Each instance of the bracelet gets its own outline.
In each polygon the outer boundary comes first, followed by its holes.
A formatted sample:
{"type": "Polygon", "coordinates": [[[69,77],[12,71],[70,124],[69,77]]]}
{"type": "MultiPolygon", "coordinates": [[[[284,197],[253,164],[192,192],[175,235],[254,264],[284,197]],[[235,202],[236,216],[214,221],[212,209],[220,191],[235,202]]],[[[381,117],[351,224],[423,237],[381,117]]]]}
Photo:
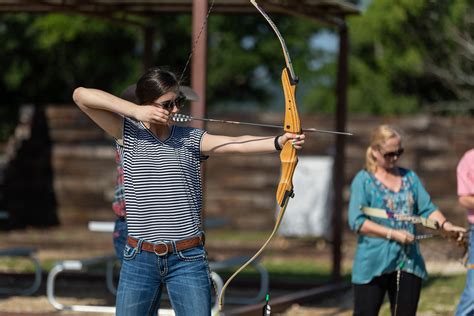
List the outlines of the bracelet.
{"type": "Polygon", "coordinates": [[[443,229],[444,229],[444,225],[448,222],[450,222],[446,219],[440,224],[440,228],[443,229]]]}
{"type": "Polygon", "coordinates": [[[275,137],[274,140],[274,144],[275,148],[277,151],[281,151],[282,149],[278,141],[279,137],[283,136],[281,135],[279,135],[275,137]]]}
{"type": "Polygon", "coordinates": [[[392,231],[394,231],[390,228],[387,233],[386,237],[389,241],[390,240],[392,239],[392,231]]]}

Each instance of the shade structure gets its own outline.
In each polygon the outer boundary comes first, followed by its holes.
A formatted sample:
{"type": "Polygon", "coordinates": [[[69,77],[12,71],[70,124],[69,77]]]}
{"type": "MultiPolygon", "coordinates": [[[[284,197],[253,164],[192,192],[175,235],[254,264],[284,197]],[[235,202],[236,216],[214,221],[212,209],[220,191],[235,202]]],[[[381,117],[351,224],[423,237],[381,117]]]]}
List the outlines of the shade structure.
{"type": "MultiPolygon", "coordinates": [[[[174,12],[178,13],[185,12],[193,13],[193,39],[195,39],[203,22],[209,3],[213,2],[213,12],[232,14],[258,14],[248,0],[114,0],[0,0],[0,13],[11,13],[20,12],[43,13],[66,12],[106,18],[114,22],[134,24],[143,28],[145,43],[143,62],[145,69],[150,64],[154,34],[153,28],[146,22],[137,21],[133,16],[143,16],[152,18],[160,14],[174,12]]],[[[359,14],[358,8],[347,1],[339,0],[258,0],[259,5],[264,8],[267,13],[278,13],[303,17],[321,22],[335,29],[339,35],[339,53],[336,92],[337,102],[336,107],[335,126],[337,131],[345,131],[347,112],[347,80],[349,40],[346,17],[359,14]]],[[[342,223],[345,149],[345,136],[336,136],[334,169],[333,176],[334,189],[333,238],[333,278],[338,279],[340,275],[342,232],[342,223]]],[[[193,56],[191,75],[192,81],[192,87],[200,97],[199,101],[193,103],[192,116],[204,116],[205,112],[206,47],[198,47],[206,40],[201,40],[193,56]]]]}

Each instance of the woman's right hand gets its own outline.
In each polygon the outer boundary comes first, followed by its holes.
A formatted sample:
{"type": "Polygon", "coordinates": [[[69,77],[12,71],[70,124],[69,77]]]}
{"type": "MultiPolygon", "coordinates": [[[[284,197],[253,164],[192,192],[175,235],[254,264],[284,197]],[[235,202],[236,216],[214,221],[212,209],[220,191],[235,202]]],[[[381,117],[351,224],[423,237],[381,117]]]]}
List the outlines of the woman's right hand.
{"type": "Polygon", "coordinates": [[[170,113],[166,110],[160,107],[149,105],[141,105],[136,108],[134,117],[139,121],[156,124],[160,124],[165,125],[169,123],[170,119],[169,115],[170,113]]]}
{"type": "Polygon", "coordinates": [[[407,244],[411,243],[415,241],[415,239],[414,235],[405,230],[393,230],[391,235],[392,239],[402,244],[407,244]]]}

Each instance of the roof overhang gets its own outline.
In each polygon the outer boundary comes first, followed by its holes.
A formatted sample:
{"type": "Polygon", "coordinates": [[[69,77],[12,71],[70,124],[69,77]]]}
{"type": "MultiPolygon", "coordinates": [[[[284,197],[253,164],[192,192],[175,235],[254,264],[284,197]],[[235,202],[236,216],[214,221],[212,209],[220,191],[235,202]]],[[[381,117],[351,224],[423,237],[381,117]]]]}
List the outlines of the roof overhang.
{"type": "MultiPolygon", "coordinates": [[[[110,15],[118,13],[125,13],[144,16],[150,16],[164,13],[177,12],[192,12],[193,0],[35,0],[0,0],[0,13],[13,12],[49,13],[52,12],[69,12],[81,14],[110,15]]],[[[359,14],[359,9],[354,5],[346,1],[340,0],[261,0],[257,2],[268,12],[281,13],[292,15],[297,15],[318,20],[332,24],[337,24],[347,16],[359,14]]],[[[256,13],[255,8],[251,5],[249,0],[214,0],[213,12],[229,13],[256,13]]]]}

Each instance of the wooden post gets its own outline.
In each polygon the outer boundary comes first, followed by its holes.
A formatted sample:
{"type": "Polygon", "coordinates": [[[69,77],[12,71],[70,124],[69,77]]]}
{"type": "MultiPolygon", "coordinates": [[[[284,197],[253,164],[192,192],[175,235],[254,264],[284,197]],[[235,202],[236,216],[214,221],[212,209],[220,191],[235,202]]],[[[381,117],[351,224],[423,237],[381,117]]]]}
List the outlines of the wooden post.
{"type": "MultiPolygon", "coordinates": [[[[334,184],[334,210],[332,218],[333,259],[332,280],[339,280],[341,276],[341,268],[342,254],[341,250],[342,240],[342,213],[344,209],[344,198],[343,193],[345,168],[344,170],[345,156],[345,138],[348,136],[336,135],[336,153],[334,165],[334,184]]],[[[337,98],[336,121],[336,131],[345,131],[347,112],[347,87],[348,65],[348,46],[349,46],[347,25],[344,21],[339,27],[339,54],[338,61],[337,84],[336,90],[337,98]]]]}
{"type": "MultiPolygon", "coordinates": [[[[192,102],[191,111],[191,116],[200,117],[206,117],[206,97],[207,75],[207,23],[206,19],[208,8],[207,1],[193,1],[192,14],[192,40],[191,47],[194,48],[191,64],[191,87],[199,95],[199,101],[192,102]]],[[[203,205],[201,215],[201,222],[204,230],[206,225],[204,207],[205,199],[205,167],[203,163],[201,167],[203,198],[203,205]]],[[[191,126],[198,128],[205,128],[205,122],[195,120],[191,122],[191,126]]]]}
{"type": "Polygon", "coordinates": [[[155,33],[155,29],[154,26],[149,25],[143,27],[144,46],[143,49],[143,57],[142,61],[143,65],[143,70],[145,71],[149,68],[153,66],[153,58],[154,54],[153,49],[155,33]]]}
{"type": "MultiPolygon", "coordinates": [[[[198,117],[206,117],[206,103],[207,69],[207,23],[205,26],[208,7],[207,1],[193,1],[192,20],[192,46],[195,45],[192,57],[191,76],[191,86],[195,92],[199,95],[199,101],[193,102],[191,109],[191,115],[198,117]],[[202,27],[203,29],[199,38],[202,27]]],[[[204,122],[200,121],[193,121],[192,126],[200,128],[204,128],[204,122]]]]}

